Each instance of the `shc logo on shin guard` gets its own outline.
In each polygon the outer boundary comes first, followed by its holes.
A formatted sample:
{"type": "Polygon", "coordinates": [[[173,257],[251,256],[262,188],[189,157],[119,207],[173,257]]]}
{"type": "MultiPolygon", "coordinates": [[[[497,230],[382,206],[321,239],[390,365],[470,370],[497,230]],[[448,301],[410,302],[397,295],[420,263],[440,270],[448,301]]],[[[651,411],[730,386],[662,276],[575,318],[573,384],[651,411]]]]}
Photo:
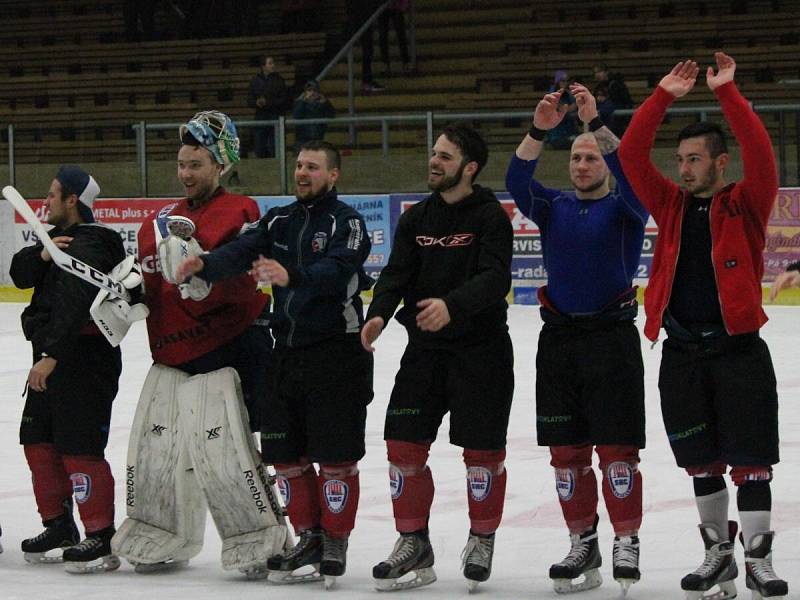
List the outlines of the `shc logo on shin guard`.
{"type": "Polygon", "coordinates": [[[390,465],[389,472],[389,481],[391,496],[392,500],[396,500],[402,495],[404,486],[404,477],[402,471],[393,465],[390,465]]]}
{"type": "Polygon", "coordinates": [[[634,485],[634,468],[627,462],[618,461],[610,464],[607,469],[607,475],[610,488],[615,497],[622,499],[628,497],[632,493],[634,485]]]}
{"type": "Polygon", "coordinates": [[[277,487],[282,500],[283,506],[288,508],[291,498],[291,489],[290,484],[287,478],[281,475],[276,475],[276,481],[277,487]]]}
{"type": "Polygon", "coordinates": [[[91,477],[84,473],[72,473],[70,477],[72,484],[75,500],[80,504],[84,503],[91,497],[91,477]]]}
{"type": "Polygon", "coordinates": [[[490,470],[484,467],[476,466],[467,468],[467,479],[469,492],[471,497],[474,501],[481,502],[485,500],[490,494],[492,482],[492,475],[490,470]]]}
{"type": "Polygon", "coordinates": [[[335,479],[325,481],[323,488],[323,494],[327,506],[330,511],[335,514],[341,513],[345,509],[349,491],[349,486],[343,481],[335,479]]]}
{"type": "Polygon", "coordinates": [[[555,468],[555,474],[556,488],[560,500],[566,502],[572,500],[575,490],[575,478],[572,469],[568,468],[555,468]]]}

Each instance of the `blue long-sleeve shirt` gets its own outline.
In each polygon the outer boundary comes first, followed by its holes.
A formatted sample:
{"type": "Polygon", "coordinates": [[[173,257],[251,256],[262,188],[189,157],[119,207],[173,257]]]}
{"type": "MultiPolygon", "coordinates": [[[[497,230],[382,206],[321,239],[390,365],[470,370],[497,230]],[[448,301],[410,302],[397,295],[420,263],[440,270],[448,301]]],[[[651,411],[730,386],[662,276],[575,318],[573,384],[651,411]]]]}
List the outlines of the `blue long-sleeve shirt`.
{"type": "Polygon", "coordinates": [[[537,160],[525,161],[513,155],[506,176],[506,185],[521,212],[540,227],[544,265],[548,274],[547,294],[550,301],[559,312],[566,314],[592,314],[600,311],[631,287],[639,263],[648,215],[625,179],[616,151],[603,156],[617,183],[616,188],[603,198],[592,200],[579,200],[574,191],[562,191],[544,187],[534,177],[537,160]]]}

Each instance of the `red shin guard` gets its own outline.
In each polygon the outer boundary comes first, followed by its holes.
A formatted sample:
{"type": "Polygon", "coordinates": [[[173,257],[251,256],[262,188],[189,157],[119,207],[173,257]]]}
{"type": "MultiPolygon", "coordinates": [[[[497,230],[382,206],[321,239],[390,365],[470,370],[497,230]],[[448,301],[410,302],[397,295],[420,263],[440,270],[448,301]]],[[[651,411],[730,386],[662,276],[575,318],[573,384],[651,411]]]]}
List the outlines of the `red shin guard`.
{"type": "Polygon", "coordinates": [[[321,464],[319,480],[320,485],[321,525],[327,534],[335,538],[346,538],[354,528],[360,493],[359,471],[356,461],[346,463],[329,463],[321,464]]]}
{"type": "Polygon", "coordinates": [[[289,519],[297,533],[320,525],[320,507],[318,491],[317,474],[313,466],[306,462],[287,464],[276,464],[277,482],[289,519]]]}
{"type": "Polygon", "coordinates": [[[102,457],[83,455],[81,456],[64,456],[62,461],[72,483],[73,494],[79,510],[80,516],[87,534],[93,533],[114,525],[114,479],[108,462],[102,457]]]}
{"type": "Polygon", "coordinates": [[[504,465],[506,453],[505,449],[493,451],[464,449],[463,454],[464,463],[467,469],[467,491],[471,532],[481,534],[490,534],[496,532],[502,518],[504,503],[507,474],[504,465]]]}
{"type": "Polygon", "coordinates": [[[633,446],[609,445],[601,445],[596,447],[600,462],[600,467],[603,478],[602,487],[606,507],[616,535],[619,536],[635,534],[639,530],[642,520],[642,476],[638,469],[639,457],[639,449],[633,446]]]}
{"type": "Polygon", "coordinates": [[[63,503],[72,495],[72,486],[61,456],[52,444],[30,444],[24,446],[24,451],[32,476],[33,489],[38,511],[43,521],[49,520],[60,516],[64,511],[63,503]]]}
{"type": "Polygon", "coordinates": [[[591,467],[592,451],[592,445],[580,446],[550,446],[551,464],[555,469],[556,486],[563,515],[570,533],[575,534],[583,533],[593,526],[597,511],[598,497],[596,476],[591,467]]]}
{"type": "Polygon", "coordinates": [[[387,440],[387,453],[390,464],[389,471],[391,496],[397,532],[404,533],[426,529],[434,494],[434,485],[430,469],[426,465],[430,444],[387,440]]]}

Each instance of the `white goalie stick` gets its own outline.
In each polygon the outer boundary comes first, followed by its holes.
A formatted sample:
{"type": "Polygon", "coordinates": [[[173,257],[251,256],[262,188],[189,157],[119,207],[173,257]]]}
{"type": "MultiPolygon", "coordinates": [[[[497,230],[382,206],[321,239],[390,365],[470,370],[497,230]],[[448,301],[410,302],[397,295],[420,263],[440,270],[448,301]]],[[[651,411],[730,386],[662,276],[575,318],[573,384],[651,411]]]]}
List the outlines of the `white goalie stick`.
{"type": "Polygon", "coordinates": [[[129,292],[121,283],[112,277],[61,250],[52,240],[42,224],[21,194],[12,186],[5,186],[2,191],[3,196],[10,202],[15,209],[32,228],[51,256],[54,263],[62,269],[90,283],[99,288],[107,291],[115,297],[121,298],[127,302],[131,299],[129,292]]]}

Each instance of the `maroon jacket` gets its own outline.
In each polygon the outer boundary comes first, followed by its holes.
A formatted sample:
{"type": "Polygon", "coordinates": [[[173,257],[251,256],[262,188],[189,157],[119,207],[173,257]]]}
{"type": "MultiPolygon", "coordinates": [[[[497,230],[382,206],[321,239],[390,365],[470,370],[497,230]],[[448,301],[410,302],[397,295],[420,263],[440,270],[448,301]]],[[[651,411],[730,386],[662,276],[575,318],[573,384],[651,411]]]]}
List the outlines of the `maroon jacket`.
{"type": "MultiPolygon", "coordinates": [[[[763,255],[767,223],[775,200],[778,187],[775,159],[770,139],[764,126],[734,84],[730,82],[714,90],[725,116],[739,144],[744,168],[744,177],[742,181],[728,185],[714,195],[710,208],[710,221],[712,244],[712,258],[725,328],[732,335],[757,331],[768,319],[761,306],[762,297],[763,255]]],[[[690,194],[660,174],[649,158],[657,129],[674,97],[662,88],[658,87],[636,112],[622,140],[618,154],[629,183],[658,225],[658,236],[649,283],[645,295],[646,326],[645,335],[652,340],[657,339],[664,312],[669,303],[680,248],[682,220],[690,194]]]]}

